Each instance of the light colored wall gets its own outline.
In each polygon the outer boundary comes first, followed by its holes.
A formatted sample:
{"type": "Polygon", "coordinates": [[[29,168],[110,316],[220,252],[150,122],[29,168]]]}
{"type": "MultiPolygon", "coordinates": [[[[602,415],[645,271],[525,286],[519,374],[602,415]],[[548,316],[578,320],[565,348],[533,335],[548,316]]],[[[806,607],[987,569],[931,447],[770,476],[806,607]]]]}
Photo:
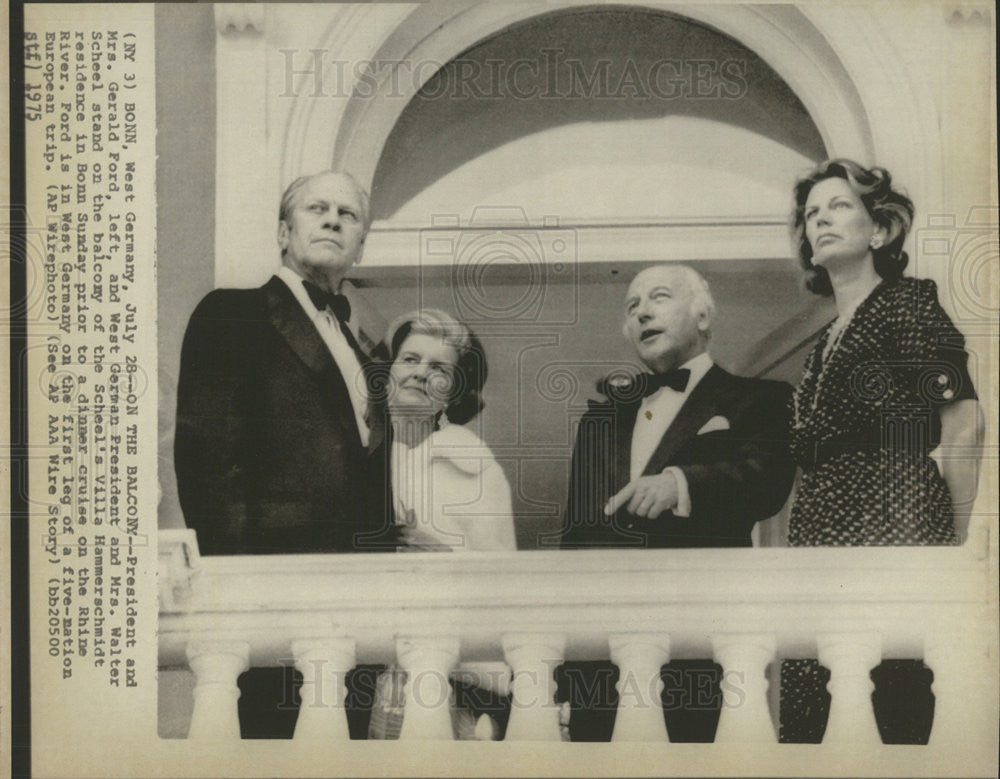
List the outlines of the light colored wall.
{"type": "Polygon", "coordinates": [[[181,345],[188,317],[201,297],[214,287],[214,236],[216,89],[214,70],[215,30],[210,4],[157,4],[155,10],[156,29],[157,113],[157,270],[159,431],[160,527],[183,527],[173,467],[173,442],[177,375],[181,345]]]}

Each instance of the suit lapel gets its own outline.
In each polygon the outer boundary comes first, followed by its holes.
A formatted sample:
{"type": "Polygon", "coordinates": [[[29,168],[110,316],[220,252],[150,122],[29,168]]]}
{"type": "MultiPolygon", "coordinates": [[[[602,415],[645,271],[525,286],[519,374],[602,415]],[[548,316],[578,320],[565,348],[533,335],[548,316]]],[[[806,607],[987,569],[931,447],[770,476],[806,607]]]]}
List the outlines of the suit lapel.
{"type": "Polygon", "coordinates": [[[621,490],[631,479],[631,447],[636,418],[640,403],[634,402],[616,404],[615,408],[614,425],[614,488],[612,495],[621,490]]]}
{"type": "Polygon", "coordinates": [[[336,366],[332,356],[314,324],[308,317],[285,283],[278,276],[273,276],[264,287],[268,319],[287,344],[309,370],[318,376],[330,367],[336,366]]]}
{"type": "Polygon", "coordinates": [[[264,288],[268,319],[286,344],[312,374],[330,403],[340,407],[342,413],[336,413],[335,417],[346,432],[358,433],[346,384],[340,370],[315,326],[287,286],[279,277],[273,276],[264,288]]]}
{"type": "Polygon", "coordinates": [[[658,473],[668,466],[673,457],[718,410],[717,405],[718,389],[726,374],[720,367],[713,365],[693,390],[682,406],[651,457],[644,471],[645,475],[658,473]]]}

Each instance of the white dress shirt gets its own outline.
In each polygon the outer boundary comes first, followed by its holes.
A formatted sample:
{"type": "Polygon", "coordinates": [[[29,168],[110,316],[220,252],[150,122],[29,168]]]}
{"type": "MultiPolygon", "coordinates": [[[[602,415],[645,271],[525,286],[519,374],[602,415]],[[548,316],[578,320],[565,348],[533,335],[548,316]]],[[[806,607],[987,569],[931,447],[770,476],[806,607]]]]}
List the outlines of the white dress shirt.
{"type": "Polygon", "coordinates": [[[346,384],[363,446],[367,446],[369,438],[369,429],[365,419],[368,405],[365,377],[360,363],[354,350],[343,334],[335,317],[327,310],[319,311],[313,303],[304,286],[302,277],[289,267],[283,265],[276,274],[287,285],[306,314],[313,322],[339,369],[346,384]]]}
{"type": "MultiPolygon", "coordinates": [[[[630,473],[633,480],[640,476],[663,437],[693,390],[713,365],[713,361],[706,351],[678,367],[690,370],[690,376],[684,392],[679,392],[669,387],[662,387],[651,395],[643,399],[640,405],[633,430],[631,449],[630,473]]],[[[675,515],[683,517],[691,516],[691,504],[687,482],[682,470],[671,465],[662,472],[672,472],[677,482],[678,494],[678,504],[672,509],[675,515]]]]}

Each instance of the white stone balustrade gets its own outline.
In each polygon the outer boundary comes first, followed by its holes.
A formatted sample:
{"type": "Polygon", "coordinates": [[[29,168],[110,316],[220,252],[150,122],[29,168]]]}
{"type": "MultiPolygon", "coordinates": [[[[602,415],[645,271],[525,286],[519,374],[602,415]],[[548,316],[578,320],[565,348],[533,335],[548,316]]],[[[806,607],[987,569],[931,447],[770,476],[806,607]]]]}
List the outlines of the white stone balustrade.
{"type": "Polygon", "coordinates": [[[237,710],[237,702],[240,693],[237,684],[238,676],[248,667],[249,645],[238,641],[206,641],[193,641],[187,645],[186,652],[188,663],[195,676],[194,705],[188,738],[200,740],[231,740],[240,738],[240,727],[237,710]]]}
{"type": "Polygon", "coordinates": [[[612,741],[669,741],[669,736],[666,727],[662,706],[661,695],[664,686],[661,678],[661,669],[669,660],[670,638],[666,635],[644,634],[617,634],[609,638],[610,659],[619,668],[619,680],[616,686],[619,696],[618,708],[612,737],[612,741]]]}
{"type": "MultiPolygon", "coordinates": [[[[669,743],[660,706],[659,668],[670,659],[713,659],[723,667],[725,699],[715,741],[752,743],[763,767],[780,765],[784,774],[814,772],[818,754],[835,774],[870,773],[875,755],[881,773],[904,777],[940,773],[987,774],[994,770],[997,735],[997,636],[991,626],[995,608],[996,554],[980,534],[962,548],[753,549],[541,552],[335,556],[314,555],[202,558],[165,549],[180,539],[161,536],[162,575],[179,579],[161,583],[160,672],[194,673],[196,682],[189,738],[238,739],[236,678],[245,667],[295,662],[305,678],[296,741],[337,745],[337,760],[366,744],[346,740],[342,678],[354,664],[397,664],[409,675],[402,739],[452,739],[446,678],[467,668],[492,669],[497,693],[513,693],[513,706],[505,737],[554,760],[573,760],[575,745],[560,743],[553,671],[562,661],[612,660],[629,683],[620,693],[614,741],[632,743],[666,772],[690,773],[691,763],[719,775],[746,770],[732,751],[718,745],[669,743]],[[872,709],[869,671],[883,659],[922,658],[934,674],[935,715],[929,746],[881,745],[872,709]],[[816,657],[830,669],[831,714],[823,745],[778,744],[765,669],[775,681],[780,657],[816,657]],[[200,565],[196,576],[181,563],[200,565]]],[[[580,746],[589,757],[574,772],[591,770],[599,745],[580,746]]],[[[490,745],[465,742],[460,748],[476,751],[490,745]]]]}
{"type": "Polygon", "coordinates": [[[296,668],[302,673],[303,682],[300,694],[301,702],[293,739],[311,742],[344,741],[350,739],[344,703],[346,692],[346,675],[355,665],[355,640],[350,638],[324,640],[301,640],[292,642],[292,651],[296,668]]]}
{"type": "Polygon", "coordinates": [[[776,733],[771,721],[767,698],[768,682],[765,676],[766,667],[774,660],[776,644],[774,636],[769,634],[736,634],[729,633],[712,636],[715,659],[723,668],[722,684],[723,700],[715,741],[722,743],[771,743],[776,741],[776,733]]]}
{"type": "Polygon", "coordinates": [[[512,741],[560,741],[559,712],[554,699],[556,688],[554,676],[555,670],[564,660],[565,637],[558,634],[506,634],[502,640],[504,656],[512,670],[511,687],[513,695],[511,713],[507,729],[506,739],[512,741]]]}
{"type": "Polygon", "coordinates": [[[824,735],[824,743],[840,742],[854,745],[860,748],[880,743],[871,697],[874,687],[870,673],[882,660],[881,636],[871,632],[855,634],[847,633],[821,634],[817,637],[818,657],[820,663],[831,671],[827,688],[831,695],[831,703],[826,731],[824,735]]]}
{"type": "Polygon", "coordinates": [[[450,711],[450,687],[448,681],[450,673],[458,658],[460,643],[458,638],[399,638],[396,643],[399,666],[406,672],[404,715],[399,740],[451,740],[453,736],[450,711]]]}

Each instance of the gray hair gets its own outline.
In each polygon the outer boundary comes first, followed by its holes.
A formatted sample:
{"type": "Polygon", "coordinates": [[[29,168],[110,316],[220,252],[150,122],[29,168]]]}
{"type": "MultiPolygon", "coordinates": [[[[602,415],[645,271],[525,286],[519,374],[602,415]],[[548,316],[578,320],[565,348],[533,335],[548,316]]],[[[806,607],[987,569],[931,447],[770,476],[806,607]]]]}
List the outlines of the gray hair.
{"type": "Polygon", "coordinates": [[[636,277],[645,271],[660,268],[669,269],[681,273],[685,279],[691,292],[691,311],[704,311],[709,326],[704,330],[705,335],[709,336],[711,332],[711,325],[715,318],[716,306],[708,283],[700,273],[690,266],[680,263],[662,263],[642,270],[636,277]]]}
{"type": "Polygon", "coordinates": [[[330,169],[313,174],[300,176],[290,183],[282,195],[279,208],[279,222],[286,221],[294,207],[296,199],[303,186],[311,180],[322,175],[333,174],[345,177],[352,183],[359,197],[361,212],[360,217],[365,234],[370,229],[370,200],[367,192],[350,173],[330,169]]]}
{"type": "Polygon", "coordinates": [[[709,286],[704,277],[690,266],[679,264],[675,265],[671,264],[667,266],[677,269],[685,275],[692,293],[691,307],[699,307],[706,315],[710,325],[714,320],[716,309],[715,303],[709,286]]]}

